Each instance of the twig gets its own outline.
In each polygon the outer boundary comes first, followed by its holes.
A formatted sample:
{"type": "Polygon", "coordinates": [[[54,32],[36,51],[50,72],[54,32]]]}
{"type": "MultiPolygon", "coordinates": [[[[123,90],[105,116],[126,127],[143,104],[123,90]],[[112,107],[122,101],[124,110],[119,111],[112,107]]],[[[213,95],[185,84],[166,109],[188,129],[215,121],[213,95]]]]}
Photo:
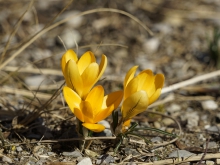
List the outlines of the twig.
{"type": "Polygon", "coordinates": [[[183,87],[193,84],[197,83],[204,80],[210,79],[214,77],[220,76],[220,70],[219,70],[209,73],[199,76],[198,76],[194,78],[192,78],[188,80],[177,83],[164,88],[162,90],[161,94],[167,93],[173,91],[182,87],[183,87]]]}
{"type": "MultiPolygon", "coordinates": [[[[179,164],[189,162],[195,161],[199,161],[201,159],[202,155],[199,155],[195,156],[191,156],[188,158],[174,158],[163,160],[151,162],[149,163],[135,162],[136,164],[147,165],[164,165],[171,164],[169,165],[174,164],[179,164]]],[[[217,154],[207,154],[205,158],[203,160],[215,159],[220,158],[220,153],[215,153],[217,154]]]]}
{"type": "Polygon", "coordinates": [[[122,14],[127,16],[136,22],[140,25],[151,35],[153,35],[153,32],[138,19],[132,15],[124,11],[116,9],[106,8],[101,8],[99,9],[95,9],[86,11],[64,19],[55,23],[48,27],[47,27],[39,32],[40,33],[35,34],[32,38],[19,49],[10,57],[0,65],[0,70],[4,67],[12,60],[17,56],[25,49],[37,39],[41,36],[47,32],[64,23],[71,19],[75,18],[76,17],[90,14],[100,12],[113,12],[122,14]]]}

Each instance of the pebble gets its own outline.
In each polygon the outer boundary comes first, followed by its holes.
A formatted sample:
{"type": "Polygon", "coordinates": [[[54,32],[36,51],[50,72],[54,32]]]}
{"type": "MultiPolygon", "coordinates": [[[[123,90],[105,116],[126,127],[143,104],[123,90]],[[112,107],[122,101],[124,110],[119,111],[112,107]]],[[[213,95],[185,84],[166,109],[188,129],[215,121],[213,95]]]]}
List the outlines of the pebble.
{"type": "Polygon", "coordinates": [[[143,45],[143,49],[144,49],[146,53],[150,53],[150,54],[154,53],[158,50],[160,43],[159,39],[157,38],[152,38],[147,40],[146,40],[143,45]]]}
{"type": "Polygon", "coordinates": [[[195,154],[190,152],[186,150],[177,150],[175,151],[174,151],[171,153],[169,155],[170,158],[179,158],[177,157],[182,158],[189,157],[195,155],[195,154]]]}
{"type": "Polygon", "coordinates": [[[181,110],[181,106],[177,104],[174,103],[172,104],[167,108],[167,112],[172,113],[174,113],[181,110]]]}
{"type": "Polygon", "coordinates": [[[97,123],[100,124],[101,124],[106,128],[110,129],[110,123],[108,121],[104,120],[101,121],[97,123]]]}
{"type": "Polygon", "coordinates": [[[167,126],[171,125],[175,123],[172,119],[168,118],[164,118],[162,121],[165,126],[167,126]]]}
{"type": "MultiPolygon", "coordinates": [[[[215,142],[210,142],[209,141],[208,146],[207,148],[210,149],[218,148],[218,144],[215,142]]],[[[203,146],[204,150],[206,147],[206,143],[204,143],[203,146]]]]}
{"type": "Polygon", "coordinates": [[[63,152],[62,155],[66,156],[75,157],[73,158],[79,157],[83,156],[82,155],[79,151],[76,150],[72,152],[63,152]]]}
{"type": "Polygon", "coordinates": [[[214,165],[216,163],[213,161],[207,160],[206,163],[206,165],[214,165]]]}
{"type": "Polygon", "coordinates": [[[154,143],[162,143],[162,141],[163,141],[161,137],[155,137],[150,140],[154,143]]]}
{"type": "Polygon", "coordinates": [[[215,101],[211,100],[205,100],[207,101],[202,101],[201,103],[204,110],[216,110],[218,107],[217,103],[215,101]]]}
{"type": "Polygon", "coordinates": [[[2,159],[3,162],[12,163],[12,159],[6,156],[3,156],[2,159]]]}
{"type": "Polygon", "coordinates": [[[47,84],[46,77],[43,75],[37,75],[35,76],[30,76],[26,78],[25,79],[25,83],[29,86],[37,86],[35,87],[42,85],[46,85],[47,84]]]}
{"type": "Polygon", "coordinates": [[[147,60],[146,54],[142,54],[144,55],[139,55],[138,58],[135,59],[135,62],[138,66],[139,64],[139,69],[142,70],[149,69],[153,71],[154,73],[156,71],[156,67],[155,62],[153,62],[148,59],[147,60]]]}
{"type": "Polygon", "coordinates": [[[161,127],[161,124],[157,121],[154,122],[154,127],[158,129],[162,128],[161,127]]]}
{"type": "Polygon", "coordinates": [[[101,155],[97,161],[96,160],[96,164],[109,165],[107,164],[114,163],[115,160],[114,157],[110,156],[112,155],[107,155],[107,158],[106,155],[101,155]]]}
{"type": "Polygon", "coordinates": [[[17,149],[16,150],[19,152],[21,152],[23,149],[19,146],[15,148],[17,149]]]}
{"type": "Polygon", "coordinates": [[[110,129],[106,129],[102,132],[104,132],[106,137],[112,137],[112,133],[110,129]]]}
{"type": "MultiPolygon", "coordinates": [[[[68,49],[72,48],[76,45],[75,44],[80,42],[82,37],[81,38],[81,33],[80,35],[79,31],[72,29],[65,29],[61,35],[60,36],[60,37],[62,41],[67,48],[68,49]]],[[[57,41],[61,42],[60,40],[57,41]]]]}
{"type": "Polygon", "coordinates": [[[76,10],[74,11],[70,10],[72,11],[65,12],[61,17],[61,19],[65,19],[68,18],[73,17],[75,18],[70,19],[67,21],[67,25],[68,25],[72,28],[77,28],[81,26],[83,22],[84,18],[83,20],[83,16],[80,16],[74,17],[74,15],[76,15],[80,13],[81,12],[76,10]]]}
{"type": "Polygon", "coordinates": [[[87,158],[83,158],[79,163],[76,164],[79,165],[92,165],[92,162],[90,158],[86,157],[87,158]]]}

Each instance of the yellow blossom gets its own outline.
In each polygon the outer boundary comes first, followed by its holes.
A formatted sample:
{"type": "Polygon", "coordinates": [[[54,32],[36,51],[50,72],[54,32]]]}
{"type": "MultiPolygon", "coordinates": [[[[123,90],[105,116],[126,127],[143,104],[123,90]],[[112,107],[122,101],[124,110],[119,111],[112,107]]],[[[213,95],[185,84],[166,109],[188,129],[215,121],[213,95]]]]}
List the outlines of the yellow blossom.
{"type": "Polygon", "coordinates": [[[88,93],[88,94],[84,101],[82,100],[80,96],[73,90],[70,88],[66,86],[63,89],[63,91],[65,99],[71,110],[80,121],[83,122],[83,126],[90,130],[94,132],[100,132],[104,130],[106,128],[102,125],[97,123],[102,120],[109,116],[112,112],[112,111],[118,107],[123,97],[123,91],[118,91],[111,93],[108,95],[104,96],[104,91],[103,86],[99,85],[95,87],[88,93]]]}
{"type": "Polygon", "coordinates": [[[161,93],[161,90],[163,86],[164,82],[164,75],[162,74],[156,74],[155,76],[151,70],[145,70],[139,73],[136,77],[134,76],[138,66],[134,66],[128,71],[124,80],[124,100],[122,104],[121,110],[122,114],[123,127],[129,126],[130,124],[130,119],[142,112],[145,111],[148,106],[157,100],[161,93]]]}
{"type": "Polygon", "coordinates": [[[82,55],[80,59],[79,60],[76,54],[73,50],[69,50],[62,56],[61,63],[62,71],[66,81],[67,86],[74,90],[83,100],[87,95],[91,89],[100,78],[104,72],[105,69],[107,64],[107,58],[104,54],[102,56],[100,64],[96,64],[96,59],[93,53],[89,51],[88,51],[82,55]]]}

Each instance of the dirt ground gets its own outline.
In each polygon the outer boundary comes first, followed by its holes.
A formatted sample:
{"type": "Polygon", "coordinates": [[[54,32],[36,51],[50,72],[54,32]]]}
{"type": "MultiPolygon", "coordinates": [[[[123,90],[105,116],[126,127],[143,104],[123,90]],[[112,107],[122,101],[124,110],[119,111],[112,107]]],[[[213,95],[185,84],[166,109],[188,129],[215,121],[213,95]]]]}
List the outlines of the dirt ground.
{"type": "MultiPolygon", "coordinates": [[[[179,164],[185,165],[198,164],[216,165],[220,163],[220,107],[220,77],[220,8],[220,1],[214,0],[183,1],[179,0],[127,0],[106,1],[84,0],[80,1],[54,0],[18,1],[11,0],[7,1],[0,1],[0,135],[0,164],[37,165],[108,164],[144,164],[148,165],[179,164]],[[125,74],[133,65],[139,65],[138,72],[144,69],[150,69],[155,73],[163,73],[165,77],[165,85],[159,100],[145,111],[131,121],[139,124],[137,133],[143,136],[146,140],[133,136],[125,138],[119,147],[118,152],[114,153],[116,145],[109,128],[102,133],[94,135],[95,139],[87,149],[81,151],[79,147],[80,141],[75,130],[76,119],[65,103],[62,93],[62,87],[64,80],[60,65],[60,60],[66,49],[72,49],[80,56],[85,52],[89,50],[93,51],[98,61],[103,53],[108,57],[108,65],[102,78],[98,83],[104,86],[107,93],[122,89],[125,74]]],[[[111,121],[111,117],[102,122],[108,127],[111,121]]]]}

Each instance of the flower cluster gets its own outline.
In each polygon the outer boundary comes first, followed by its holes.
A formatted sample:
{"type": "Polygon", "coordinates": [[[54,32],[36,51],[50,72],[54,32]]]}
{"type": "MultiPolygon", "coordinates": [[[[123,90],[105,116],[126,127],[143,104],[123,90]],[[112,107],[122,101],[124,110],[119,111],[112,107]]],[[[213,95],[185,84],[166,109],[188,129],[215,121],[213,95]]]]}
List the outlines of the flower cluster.
{"type": "Polygon", "coordinates": [[[164,82],[164,78],[163,74],[156,74],[155,76],[151,70],[144,70],[136,76],[135,75],[138,66],[132,67],[127,73],[124,80],[124,90],[113,92],[105,96],[104,95],[104,88],[100,85],[94,86],[103,74],[105,69],[107,65],[107,57],[103,54],[99,65],[97,62],[95,57],[93,53],[89,51],[83,54],[79,60],[76,54],[73,50],[68,50],[62,57],[61,61],[61,65],[66,84],[63,90],[64,97],[69,107],[74,114],[77,118],[82,124],[82,126],[94,132],[101,132],[106,128],[98,122],[106,118],[119,106],[122,100],[121,112],[122,116],[121,120],[123,127],[121,131],[122,132],[130,125],[130,121],[133,117],[142,112],[145,111],[148,106],[157,100],[160,95],[164,82]]]}

